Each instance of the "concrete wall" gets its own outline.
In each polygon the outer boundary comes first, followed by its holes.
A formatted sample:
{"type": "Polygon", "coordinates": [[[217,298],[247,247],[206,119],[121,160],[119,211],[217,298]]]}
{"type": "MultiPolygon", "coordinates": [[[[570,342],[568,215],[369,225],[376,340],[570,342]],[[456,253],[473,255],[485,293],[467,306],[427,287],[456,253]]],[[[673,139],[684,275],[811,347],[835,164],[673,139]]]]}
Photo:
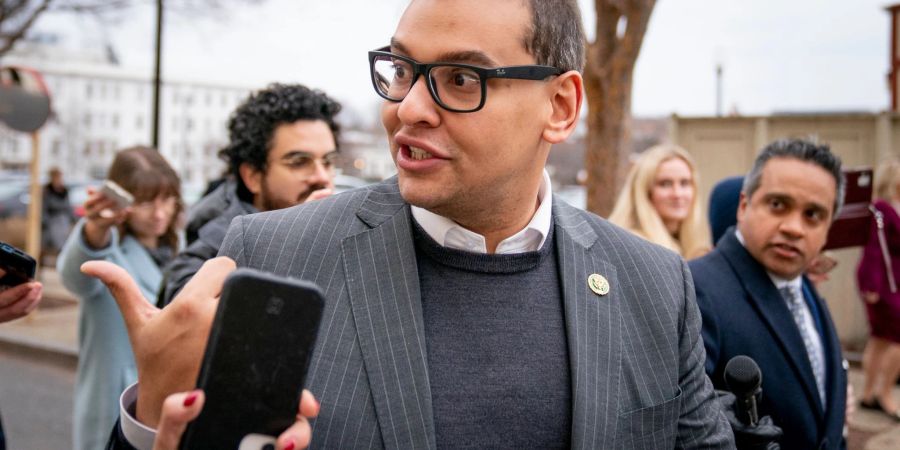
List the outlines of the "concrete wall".
{"type": "MultiPolygon", "coordinates": [[[[880,161],[895,154],[894,143],[900,144],[900,115],[892,113],[873,114],[783,115],[758,117],[689,118],[673,116],[670,123],[670,139],[685,148],[695,157],[700,175],[700,193],[703,204],[708,205],[709,192],[718,180],[729,176],[745,174],[749,169],[758,150],[773,140],[788,137],[812,137],[830,145],[833,151],[841,157],[845,167],[874,166],[880,161]]],[[[831,279],[820,286],[821,293],[827,300],[841,339],[848,348],[862,347],[868,333],[864,310],[856,292],[855,269],[861,251],[856,248],[834,251],[839,266],[831,273],[831,279]]]]}

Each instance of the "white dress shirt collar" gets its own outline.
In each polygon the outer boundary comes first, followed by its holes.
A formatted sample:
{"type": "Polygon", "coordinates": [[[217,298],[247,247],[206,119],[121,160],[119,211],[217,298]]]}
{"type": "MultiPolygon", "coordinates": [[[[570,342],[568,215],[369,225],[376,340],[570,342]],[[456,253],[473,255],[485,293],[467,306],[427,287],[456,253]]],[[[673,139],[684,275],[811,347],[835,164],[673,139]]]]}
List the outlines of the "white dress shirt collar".
{"type": "MultiPolygon", "coordinates": [[[[548,172],[544,170],[538,194],[539,207],[527,226],[512,236],[502,241],[497,245],[496,254],[506,254],[536,251],[541,248],[550,232],[552,220],[552,191],[550,178],[548,172]]],[[[414,220],[424,229],[427,234],[439,244],[445,247],[477,253],[487,253],[486,242],[484,237],[463,227],[451,220],[420,207],[411,206],[411,210],[414,220]]]]}

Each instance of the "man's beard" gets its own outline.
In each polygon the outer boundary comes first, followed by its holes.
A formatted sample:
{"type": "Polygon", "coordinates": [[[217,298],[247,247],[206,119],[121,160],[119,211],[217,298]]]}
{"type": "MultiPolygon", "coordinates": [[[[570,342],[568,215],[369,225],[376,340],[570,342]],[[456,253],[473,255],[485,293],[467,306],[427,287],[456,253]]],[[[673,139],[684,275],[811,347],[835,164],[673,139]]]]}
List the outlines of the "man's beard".
{"type": "Polygon", "coordinates": [[[303,203],[314,191],[327,188],[329,186],[318,183],[311,185],[309,185],[307,189],[299,193],[293,202],[285,201],[272,194],[272,190],[269,189],[268,183],[264,182],[261,187],[261,204],[263,208],[262,211],[268,211],[287,208],[303,203]]]}

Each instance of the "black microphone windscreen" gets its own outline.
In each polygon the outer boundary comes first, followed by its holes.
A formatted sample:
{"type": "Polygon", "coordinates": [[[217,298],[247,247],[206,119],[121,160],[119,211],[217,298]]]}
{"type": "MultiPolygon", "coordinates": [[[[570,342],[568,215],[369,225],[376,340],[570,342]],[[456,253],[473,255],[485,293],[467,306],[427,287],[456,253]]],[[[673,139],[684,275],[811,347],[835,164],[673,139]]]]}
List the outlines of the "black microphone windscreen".
{"type": "Polygon", "coordinates": [[[756,391],[761,386],[762,376],[760,369],[753,359],[744,355],[740,355],[733,358],[726,364],[724,376],[726,385],[730,391],[736,395],[752,393],[756,391]]]}

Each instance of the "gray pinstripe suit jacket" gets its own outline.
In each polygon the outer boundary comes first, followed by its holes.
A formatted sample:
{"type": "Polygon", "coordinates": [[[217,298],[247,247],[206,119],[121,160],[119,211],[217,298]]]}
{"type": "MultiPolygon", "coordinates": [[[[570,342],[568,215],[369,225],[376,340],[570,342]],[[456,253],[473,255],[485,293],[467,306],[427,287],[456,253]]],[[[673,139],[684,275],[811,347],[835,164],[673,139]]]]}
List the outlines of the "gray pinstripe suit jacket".
{"type": "MultiPolygon", "coordinates": [[[[219,254],[235,258],[236,264],[312,281],[323,289],[327,304],[306,385],[322,403],[321,413],[313,425],[313,448],[436,448],[418,277],[409,206],[400,195],[395,178],[385,182],[298,207],[235,218],[219,254]]],[[[555,242],[560,268],[573,385],[572,448],[732,448],[731,431],[716,401],[704,368],[705,355],[699,332],[701,324],[692,281],[685,263],[675,254],[637,238],[591,214],[576,209],[554,197],[555,242]],[[601,298],[588,288],[587,277],[596,272],[608,278],[612,291],[601,298]]]]}

